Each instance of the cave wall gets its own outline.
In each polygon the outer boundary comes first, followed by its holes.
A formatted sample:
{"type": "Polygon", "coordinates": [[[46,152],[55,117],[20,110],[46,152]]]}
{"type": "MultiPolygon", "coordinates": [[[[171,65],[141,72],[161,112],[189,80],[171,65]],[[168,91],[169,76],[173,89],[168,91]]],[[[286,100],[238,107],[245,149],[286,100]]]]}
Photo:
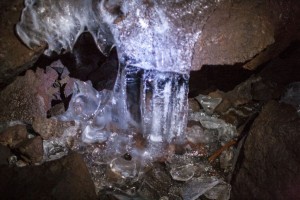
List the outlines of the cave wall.
{"type": "Polygon", "coordinates": [[[270,59],[275,57],[288,46],[290,42],[299,38],[299,32],[300,24],[299,20],[300,14],[300,2],[296,0],[289,0],[285,1],[275,0],[270,1],[248,0],[241,1],[240,0],[224,1],[213,13],[208,19],[202,32],[202,36],[196,44],[195,49],[193,62],[192,66],[193,70],[198,70],[204,65],[233,65],[240,62],[244,68],[253,70],[270,59]]]}

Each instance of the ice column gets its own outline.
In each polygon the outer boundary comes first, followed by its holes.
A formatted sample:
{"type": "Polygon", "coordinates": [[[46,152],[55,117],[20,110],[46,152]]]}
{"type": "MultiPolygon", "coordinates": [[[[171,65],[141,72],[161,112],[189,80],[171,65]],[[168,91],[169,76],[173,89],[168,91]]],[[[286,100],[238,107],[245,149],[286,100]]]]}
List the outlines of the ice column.
{"type": "Polygon", "coordinates": [[[187,105],[188,83],[189,75],[172,72],[162,72],[155,70],[148,70],[133,66],[128,65],[122,67],[118,77],[114,92],[114,98],[113,119],[118,126],[123,129],[134,128],[143,134],[143,137],[148,139],[152,142],[175,142],[174,139],[178,142],[183,139],[183,134],[187,119],[186,110],[188,106],[187,105]]]}
{"type": "Polygon", "coordinates": [[[178,143],[183,139],[183,134],[186,123],[186,118],[188,82],[194,46],[201,35],[201,30],[210,14],[221,0],[150,0],[146,1],[136,0],[125,1],[119,0],[66,0],[62,1],[46,0],[25,0],[25,6],[20,21],[16,27],[16,31],[25,44],[30,47],[44,43],[48,44],[49,49],[46,53],[53,51],[59,53],[66,50],[72,50],[74,44],[81,33],[87,31],[91,32],[100,50],[105,54],[112,45],[116,46],[121,67],[112,96],[108,103],[101,102],[102,93],[90,92],[89,84],[82,84],[83,90],[74,96],[74,103],[79,109],[67,113],[68,117],[79,119],[84,128],[85,140],[90,142],[107,140],[111,134],[102,132],[111,124],[124,132],[133,128],[140,131],[151,143],[164,142],[173,143],[175,138],[178,143]],[[85,117],[75,116],[78,111],[85,117]]]}

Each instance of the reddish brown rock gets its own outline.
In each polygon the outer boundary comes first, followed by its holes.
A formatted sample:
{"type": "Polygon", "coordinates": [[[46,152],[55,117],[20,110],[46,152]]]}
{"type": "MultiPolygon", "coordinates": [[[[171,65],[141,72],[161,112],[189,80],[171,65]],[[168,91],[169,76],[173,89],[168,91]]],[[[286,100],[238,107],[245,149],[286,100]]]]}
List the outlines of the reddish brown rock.
{"type": "Polygon", "coordinates": [[[243,1],[236,0],[232,1],[224,1],[221,4],[208,19],[202,31],[202,36],[195,46],[195,51],[193,57],[192,70],[199,70],[204,65],[231,65],[239,63],[245,63],[244,67],[248,69],[255,69],[256,67],[274,57],[284,50],[292,41],[299,37],[299,30],[296,29],[299,25],[300,5],[297,0],[277,1],[271,1],[247,0],[243,1]]]}
{"type": "Polygon", "coordinates": [[[28,132],[27,131],[26,125],[17,125],[9,127],[7,129],[0,133],[0,143],[6,146],[9,146],[10,148],[14,148],[17,144],[27,139],[28,132]]]}
{"type": "Polygon", "coordinates": [[[81,156],[81,155],[73,153],[59,160],[52,161],[39,166],[29,166],[20,168],[14,167],[0,167],[0,189],[1,199],[38,199],[49,200],[53,199],[70,200],[79,200],[83,199],[92,200],[97,199],[95,192],[95,188],[88,171],[81,156]]]}

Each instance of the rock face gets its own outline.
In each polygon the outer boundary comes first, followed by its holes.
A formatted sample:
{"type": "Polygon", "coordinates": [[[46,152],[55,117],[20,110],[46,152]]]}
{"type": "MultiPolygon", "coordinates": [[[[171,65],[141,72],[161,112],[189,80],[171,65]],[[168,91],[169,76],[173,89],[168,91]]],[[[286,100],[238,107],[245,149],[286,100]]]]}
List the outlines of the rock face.
{"type": "Polygon", "coordinates": [[[276,56],[288,46],[290,42],[299,37],[299,30],[295,27],[299,27],[298,17],[300,13],[300,5],[297,0],[279,1],[271,1],[247,0],[243,1],[237,0],[231,1],[224,1],[211,15],[207,21],[202,31],[202,36],[196,44],[193,57],[192,70],[199,70],[204,65],[232,65],[238,63],[245,63],[244,67],[248,69],[254,69],[261,64],[276,56]]]}
{"type": "Polygon", "coordinates": [[[232,199],[296,199],[300,199],[300,152],[298,151],[300,144],[300,118],[293,107],[273,101],[269,101],[264,107],[258,118],[255,121],[250,131],[250,134],[247,139],[244,148],[244,158],[239,170],[233,182],[232,199]]]}
{"type": "Polygon", "coordinates": [[[28,123],[32,123],[33,117],[46,117],[47,110],[49,110],[51,106],[51,101],[54,94],[59,92],[59,89],[52,87],[53,84],[57,78],[57,74],[54,70],[49,68],[49,73],[45,74],[42,69],[38,68],[36,73],[30,70],[26,72],[25,76],[19,77],[11,84],[4,89],[1,93],[0,100],[0,121],[20,120],[28,123]]]}
{"type": "Polygon", "coordinates": [[[62,159],[46,163],[40,166],[32,166],[20,168],[13,167],[0,166],[0,199],[42,199],[46,200],[55,199],[67,200],[80,199],[97,199],[95,193],[94,186],[83,160],[79,154],[73,153],[62,159]]]}
{"type": "Polygon", "coordinates": [[[44,45],[43,47],[39,47],[34,50],[29,49],[16,37],[15,32],[15,25],[19,20],[23,6],[23,0],[13,0],[11,1],[1,1],[0,4],[1,11],[0,14],[0,61],[0,88],[10,82],[10,80],[29,67],[36,61],[43,51],[44,45]]]}

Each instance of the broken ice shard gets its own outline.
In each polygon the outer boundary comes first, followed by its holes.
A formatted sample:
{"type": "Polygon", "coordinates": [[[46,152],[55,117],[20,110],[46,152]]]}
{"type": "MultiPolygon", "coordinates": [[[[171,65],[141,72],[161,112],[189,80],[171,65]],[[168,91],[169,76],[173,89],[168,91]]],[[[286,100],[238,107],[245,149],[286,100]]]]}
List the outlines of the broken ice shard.
{"type": "Polygon", "coordinates": [[[171,168],[170,173],[170,174],[174,180],[181,181],[187,181],[191,179],[194,175],[195,171],[195,166],[194,168],[193,164],[186,164],[186,165],[174,167],[171,168]]]}
{"type": "Polygon", "coordinates": [[[231,185],[221,180],[220,183],[211,189],[209,190],[204,194],[206,198],[214,200],[226,200],[230,199],[231,185]]]}
{"type": "Polygon", "coordinates": [[[134,178],[138,174],[136,161],[134,160],[127,160],[123,158],[116,158],[112,160],[110,164],[110,167],[113,172],[119,175],[123,178],[134,178]]]}
{"type": "Polygon", "coordinates": [[[183,187],[182,196],[184,200],[194,200],[196,199],[206,192],[211,189],[215,186],[221,181],[215,177],[199,177],[197,178],[193,178],[186,183],[183,187]]]}
{"type": "Polygon", "coordinates": [[[217,106],[221,103],[222,99],[223,98],[213,98],[209,96],[201,95],[201,94],[197,96],[196,99],[201,105],[206,113],[209,114],[213,114],[214,111],[217,106]]]}

